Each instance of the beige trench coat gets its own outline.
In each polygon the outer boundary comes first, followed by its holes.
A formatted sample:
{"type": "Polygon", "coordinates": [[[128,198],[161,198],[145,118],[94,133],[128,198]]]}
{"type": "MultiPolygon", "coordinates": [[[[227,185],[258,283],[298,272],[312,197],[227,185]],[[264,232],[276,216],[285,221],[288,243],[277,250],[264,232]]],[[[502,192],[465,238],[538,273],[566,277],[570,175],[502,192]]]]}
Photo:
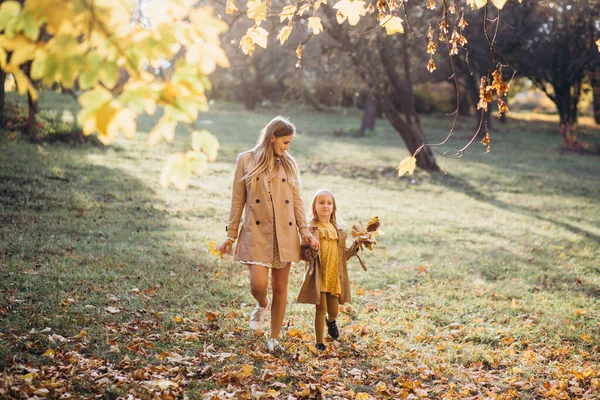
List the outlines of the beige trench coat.
{"type": "Polygon", "coordinates": [[[299,180],[288,177],[284,168],[276,162],[270,180],[271,197],[268,192],[262,176],[256,177],[254,186],[242,179],[249,171],[252,153],[248,151],[240,154],[237,159],[233,185],[230,217],[226,229],[228,237],[234,239],[238,238],[234,259],[238,261],[251,261],[269,263],[273,262],[274,248],[273,234],[276,234],[279,249],[280,261],[285,262],[299,262],[300,244],[298,231],[303,237],[309,233],[306,221],[303,202],[301,198],[299,180]],[[240,222],[243,213],[244,219],[240,230],[240,222]]]}
{"type": "MultiPolygon", "coordinates": [[[[304,279],[297,298],[297,302],[318,305],[321,299],[321,272],[320,251],[317,254],[316,260],[312,263],[307,260],[311,258],[310,254],[315,250],[302,246],[303,252],[302,259],[307,261],[306,269],[304,279]]],[[[348,277],[347,261],[353,256],[357,255],[358,246],[352,246],[350,249],[346,248],[346,233],[340,229],[337,229],[338,235],[338,274],[341,286],[341,292],[339,298],[339,304],[349,303],[351,299],[350,283],[348,277]]],[[[315,221],[311,221],[309,229],[315,236],[319,235],[315,221]]],[[[318,237],[319,241],[322,238],[318,237]]]]}

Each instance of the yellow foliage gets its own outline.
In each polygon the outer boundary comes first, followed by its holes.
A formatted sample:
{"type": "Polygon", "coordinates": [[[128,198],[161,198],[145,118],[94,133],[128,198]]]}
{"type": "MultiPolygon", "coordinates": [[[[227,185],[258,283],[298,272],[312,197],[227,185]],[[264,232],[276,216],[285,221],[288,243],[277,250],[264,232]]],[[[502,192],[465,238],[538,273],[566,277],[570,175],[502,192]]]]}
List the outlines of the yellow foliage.
{"type": "Polygon", "coordinates": [[[308,20],[308,26],[312,31],[314,35],[318,35],[319,33],[323,31],[323,28],[320,17],[309,17],[308,20]]]}
{"type": "Polygon", "coordinates": [[[286,26],[282,28],[277,37],[277,38],[280,42],[281,45],[283,45],[288,39],[291,33],[293,28],[290,26],[286,26]]]}
{"type": "Polygon", "coordinates": [[[386,34],[391,35],[395,33],[404,33],[404,28],[402,24],[402,19],[396,16],[390,16],[385,16],[380,22],[381,26],[385,26],[386,34]]]}
{"type": "Polygon", "coordinates": [[[264,19],[265,20],[267,16],[267,11],[266,2],[259,0],[251,0],[247,2],[247,17],[254,20],[258,27],[264,19]]]}
{"type": "Polygon", "coordinates": [[[350,25],[354,26],[358,24],[361,16],[365,16],[366,14],[365,2],[361,0],[341,0],[332,7],[338,10],[336,16],[338,24],[342,24],[347,18],[350,25]]]}

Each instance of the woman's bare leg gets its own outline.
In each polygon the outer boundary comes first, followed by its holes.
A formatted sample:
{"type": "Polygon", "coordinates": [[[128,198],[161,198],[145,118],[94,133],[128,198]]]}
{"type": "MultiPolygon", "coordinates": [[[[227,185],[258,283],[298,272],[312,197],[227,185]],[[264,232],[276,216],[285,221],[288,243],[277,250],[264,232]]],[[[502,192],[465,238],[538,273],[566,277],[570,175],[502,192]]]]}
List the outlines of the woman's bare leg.
{"type": "Polygon", "coordinates": [[[287,267],[279,269],[272,269],[272,278],[271,283],[273,294],[273,299],[271,309],[271,338],[278,338],[285,314],[287,303],[287,292],[290,267],[289,263],[287,267]]]}
{"type": "Polygon", "coordinates": [[[250,285],[251,293],[261,307],[266,307],[268,303],[267,304],[268,282],[268,272],[269,268],[263,266],[257,265],[249,265],[250,281],[250,285]]]}

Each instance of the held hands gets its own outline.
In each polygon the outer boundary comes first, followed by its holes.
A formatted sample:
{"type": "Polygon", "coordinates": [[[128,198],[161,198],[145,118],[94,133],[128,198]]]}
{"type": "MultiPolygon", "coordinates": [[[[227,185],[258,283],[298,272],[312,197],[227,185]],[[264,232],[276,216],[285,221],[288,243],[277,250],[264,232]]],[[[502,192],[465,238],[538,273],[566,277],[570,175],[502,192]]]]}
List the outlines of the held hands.
{"type": "Polygon", "coordinates": [[[231,254],[232,252],[233,241],[230,239],[225,239],[225,241],[219,246],[218,251],[222,254],[231,254]]]}
{"type": "Polygon", "coordinates": [[[320,246],[320,244],[318,240],[315,236],[311,235],[308,238],[308,242],[310,246],[313,250],[319,250],[320,246]]]}

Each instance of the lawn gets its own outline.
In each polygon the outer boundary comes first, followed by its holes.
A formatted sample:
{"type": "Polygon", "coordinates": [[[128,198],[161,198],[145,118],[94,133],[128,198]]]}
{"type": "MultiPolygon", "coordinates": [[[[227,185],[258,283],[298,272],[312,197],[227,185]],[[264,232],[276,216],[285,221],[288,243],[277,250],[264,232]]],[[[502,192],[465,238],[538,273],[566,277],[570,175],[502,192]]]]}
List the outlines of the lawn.
{"type": "MultiPolygon", "coordinates": [[[[600,165],[597,157],[560,151],[562,140],[553,122],[514,119],[491,126],[491,153],[476,141],[462,159],[436,157],[442,173],[421,172],[398,178],[394,168],[408,154],[399,137],[383,119],[365,138],[354,135],[362,117],[358,111],[333,110],[321,113],[295,105],[247,112],[238,104],[215,104],[196,123],[198,129],[209,129],[222,141],[218,158],[203,176],[194,177],[187,191],[159,188],[159,173],[168,153],[185,149],[189,137],[182,128],[173,143],[147,147],[147,133],[157,117],[141,118],[135,140],[119,139],[107,149],[92,144],[36,143],[0,137],[0,380],[0,397],[103,398],[301,398],[493,398],[597,398],[600,388],[600,165]],[[343,307],[339,320],[342,336],[339,342],[327,341],[328,351],[316,352],[312,329],[313,307],[294,303],[305,266],[296,264],[291,273],[288,310],[281,338],[287,354],[278,358],[267,353],[264,336],[251,334],[246,325],[253,306],[246,270],[228,257],[220,259],[209,254],[206,241],[224,239],[235,155],[254,146],[260,128],[278,113],[289,116],[299,129],[291,149],[301,168],[305,206],[319,187],[332,189],[347,225],[379,216],[382,233],[374,250],[363,255],[369,270],[365,273],[354,260],[349,267],[354,302],[343,307]]],[[[42,109],[53,110],[71,122],[77,107],[71,99],[48,93],[42,96],[42,109]]],[[[452,122],[444,116],[422,116],[423,128],[431,142],[443,139],[452,122]]],[[[460,121],[455,137],[442,151],[464,146],[473,131],[473,120],[460,121]]],[[[597,127],[583,127],[583,140],[600,144],[597,127]]]]}

